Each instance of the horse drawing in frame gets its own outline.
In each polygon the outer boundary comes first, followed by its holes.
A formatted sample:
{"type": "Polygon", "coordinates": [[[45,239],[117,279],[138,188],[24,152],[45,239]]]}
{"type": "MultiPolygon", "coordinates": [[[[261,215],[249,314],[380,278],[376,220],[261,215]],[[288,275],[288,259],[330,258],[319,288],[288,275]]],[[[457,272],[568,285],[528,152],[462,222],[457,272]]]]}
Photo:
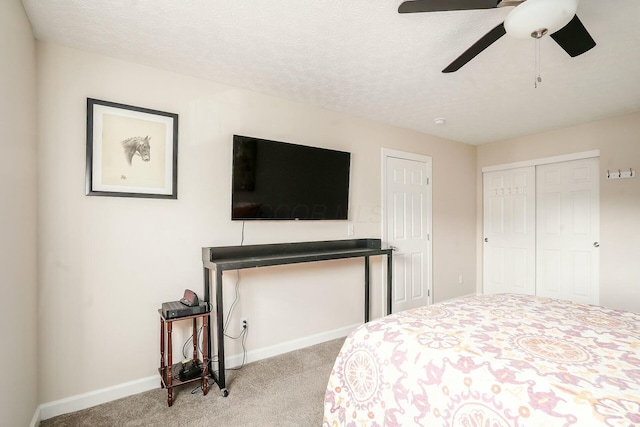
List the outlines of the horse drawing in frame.
{"type": "Polygon", "coordinates": [[[129,165],[132,165],[132,160],[135,155],[141,156],[142,161],[146,162],[150,161],[150,137],[148,136],[143,137],[133,137],[125,139],[121,142],[123,146],[124,150],[125,157],[129,165]]]}

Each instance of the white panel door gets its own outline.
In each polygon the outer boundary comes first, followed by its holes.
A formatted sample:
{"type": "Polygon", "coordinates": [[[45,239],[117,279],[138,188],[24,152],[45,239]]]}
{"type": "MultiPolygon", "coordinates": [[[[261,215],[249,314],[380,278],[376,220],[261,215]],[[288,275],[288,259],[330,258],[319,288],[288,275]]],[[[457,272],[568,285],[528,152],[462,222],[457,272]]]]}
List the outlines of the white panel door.
{"type": "Polygon", "coordinates": [[[535,270],[535,166],[483,173],[483,212],[484,216],[483,271],[483,294],[491,294],[507,292],[534,295],[536,290],[535,270]]]}
{"type": "Polygon", "coordinates": [[[599,304],[599,158],[586,159],[538,166],[536,170],[537,193],[537,295],[571,300],[583,303],[599,304]]]}
{"type": "Polygon", "coordinates": [[[392,311],[395,312],[431,304],[431,262],[430,239],[431,215],[431,188],[430,183],[431,165],[429,157],[421,156],[425,160],[418,160],[385,155],[385,232],[387,243],[395,248],[393,255],[393,288],[392,311]]]}

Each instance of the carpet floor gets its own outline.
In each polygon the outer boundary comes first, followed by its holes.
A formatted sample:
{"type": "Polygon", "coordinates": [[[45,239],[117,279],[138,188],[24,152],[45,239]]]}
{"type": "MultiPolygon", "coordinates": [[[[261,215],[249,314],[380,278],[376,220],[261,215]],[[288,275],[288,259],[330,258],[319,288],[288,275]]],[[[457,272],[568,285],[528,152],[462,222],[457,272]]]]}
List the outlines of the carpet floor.
{"type": "Polygon", "coordinates": [[[336,357],[344,341],[342,338],[248,364],[239,370],[228,370],[227,375],[228,397],[222,397],[216,385],[212,383],[208,395],[204,397],[196,382],[174,389],[174,402],[172,408],[167,407],[167,391],[160,388],[76,412],[41,421],[40,427],[84,426],[101,427],[169,426],[174,427],[202,427],[206,426],[227,427],[251,426],[271,427],[318,427],[322,425],[324,397],[327,382],[336,357]]]}

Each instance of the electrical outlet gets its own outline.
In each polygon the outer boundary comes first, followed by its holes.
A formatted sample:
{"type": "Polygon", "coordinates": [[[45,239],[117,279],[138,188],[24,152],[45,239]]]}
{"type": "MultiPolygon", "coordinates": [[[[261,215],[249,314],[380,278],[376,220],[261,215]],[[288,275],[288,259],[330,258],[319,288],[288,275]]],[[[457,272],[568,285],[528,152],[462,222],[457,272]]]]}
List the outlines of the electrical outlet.
{"type": "Polygon", "coordinates": [[[240,329],[241,331],[248,328],[248,322],[246,317],[244,317],[240,319],[240,329]]]}

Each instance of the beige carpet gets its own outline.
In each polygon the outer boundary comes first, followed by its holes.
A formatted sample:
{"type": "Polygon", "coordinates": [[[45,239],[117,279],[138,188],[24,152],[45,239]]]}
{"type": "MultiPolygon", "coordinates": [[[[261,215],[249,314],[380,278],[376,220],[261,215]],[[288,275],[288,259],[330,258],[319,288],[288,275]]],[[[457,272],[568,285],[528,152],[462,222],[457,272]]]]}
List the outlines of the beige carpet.
{"type": "Polygon", "coordinates": [[[174,391],[174,405],[168,408],[166,390],[160,388],[77,412],[63,415],[42,421],[40,427],[82,426],[103,427],[163,426],[184,427],[216,426],[220,427],[256,426],[301,427],[322,426],[324,393],[330,372],[344,339],[338,339],[246,365],[240,370],[227,372],[228,397],[222,397],[217,386],[213,385],[207,397],[198,389],[192,394],[195,384],[187,384],[174,391]]]}

